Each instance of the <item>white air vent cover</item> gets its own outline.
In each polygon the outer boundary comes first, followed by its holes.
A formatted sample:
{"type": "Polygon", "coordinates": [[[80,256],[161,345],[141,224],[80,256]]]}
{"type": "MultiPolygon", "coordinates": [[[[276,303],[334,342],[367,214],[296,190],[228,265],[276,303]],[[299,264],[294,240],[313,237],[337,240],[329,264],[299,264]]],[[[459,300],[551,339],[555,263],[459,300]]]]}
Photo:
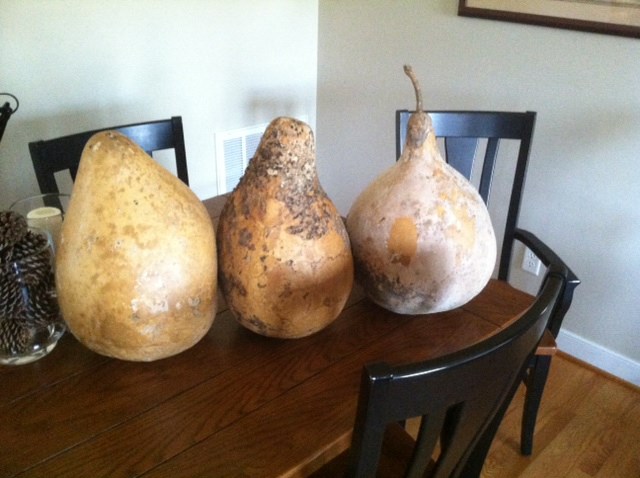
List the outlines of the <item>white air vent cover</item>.
{"type": "Polygon", "coordinates": [[[263,124],[219,133],[215,134],[216,142],[217,180],[218,194],[222,194],[233,190],[242,176],[249,161],[253,156],[258,146],[262,136],[268,124],[263,124]]]}
{"type": "MultiPolygon", "coordinates": [[[[217,173],[217,182],[218,194],[223,194],[232,191],[238,183],[243,174],[248,163],[255,153],[263,134],[267,127],[268,123],[223,132],[215,133],[216,151],[217,173]]],[[[300,115],[298,120],[308,123],[308,115],[300,115]]]]}

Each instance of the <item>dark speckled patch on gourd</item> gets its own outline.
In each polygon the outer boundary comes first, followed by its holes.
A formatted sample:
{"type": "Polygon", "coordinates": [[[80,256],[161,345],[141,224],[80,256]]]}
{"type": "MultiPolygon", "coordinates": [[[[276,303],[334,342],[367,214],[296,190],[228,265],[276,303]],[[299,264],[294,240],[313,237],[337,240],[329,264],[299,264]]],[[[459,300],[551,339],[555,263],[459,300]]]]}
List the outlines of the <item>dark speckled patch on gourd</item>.
{"type": "MultiPolygon", "coordinates": [[[[313,132],[306,124],[291,118],[277,118],[270,125],[264,134],[255,156],[250,162],[244,175],[237,187],[247,190],[265,190],[268,183],[274,180],[280,182],[274,198],[286,205],[293,222],[287,228],[288,234],[301,235],[308,240],[320,237],[327,233],[332,217],[329,201],[326,194],[319,184],[315,170],[315,146],[313,132]]],[[[247,218],[256,199],[245,194],[242,209],[247,218]]],[[[263,213],[265,204],[259,204],[263,213]]]]}

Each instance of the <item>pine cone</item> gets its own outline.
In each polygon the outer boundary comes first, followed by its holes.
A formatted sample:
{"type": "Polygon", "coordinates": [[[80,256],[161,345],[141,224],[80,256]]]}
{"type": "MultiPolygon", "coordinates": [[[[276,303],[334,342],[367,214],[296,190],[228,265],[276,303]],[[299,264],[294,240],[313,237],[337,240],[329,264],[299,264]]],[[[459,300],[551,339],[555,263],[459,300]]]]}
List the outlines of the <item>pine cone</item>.
{"type": "Polygon", "coordinates": [[[33,336],[32,329],[25,322],[8,318],[0,318],[0,353],[7,355],[21,354],[27,351],[33,336]]]}
{"type": "Polygon", "coordinates": [[[51,287],[44,284],[43,285],[30,288],[29,293],[29,300],[21,316],[24,319],[30,324],[46,327],[50,324],[59,320],[59,309],[58,304],[51,287]]]}
{"type": "Polygon", "coordinates": [[[0,352],[12,355],[27,352],[38,330],[60,320],[59,308],[54,292],[54,281],[52,265],[52,251],[48,244],[48,238],[26,228],[26,221],[20,216],[2,212],[0,216],[3,246],[0,267],[0,352]]]}
{"type": "Polygon", "coordinates": [[[26,234],[13,248],[12,261],[19,264],[16,270],[17,275],[22,283],[29,284],[38,284],[43,281],[48,281],[51,273],[51,250],[46,247],[48,238],[28,230],[26,234]]]}
{"type": "Polygon", "coordinates": [[[23,300],[22,289],[10,267],[8,270],[2,269],[2,272],[0,276],[0,317],[5,316],[11,316],[17,314],[21,307],[23,300]]]}
{"type": "Polygon", "coordinates": [[[6,248],[2,249],[0,249],[0,267],[3,267],[11,262],[13,253],[13,246],[7,246],[6,248]]]}
{"type": "Polygon", "coordinates": [[[0,211],[0,260],[4,261],[5,249],[12,247],[24,237],[28,231],[26,219],[22,216],[12,211],[0,211]]]}

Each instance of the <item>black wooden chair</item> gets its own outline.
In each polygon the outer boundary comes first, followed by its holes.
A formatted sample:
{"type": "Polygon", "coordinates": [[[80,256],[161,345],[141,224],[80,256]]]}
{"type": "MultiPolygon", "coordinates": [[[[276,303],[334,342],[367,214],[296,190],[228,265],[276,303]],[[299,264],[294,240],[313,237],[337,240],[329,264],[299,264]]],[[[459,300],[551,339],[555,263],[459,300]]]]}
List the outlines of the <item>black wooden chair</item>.
{"type": "Polygon", "coordinates": [[[479,476],[486,456],[502,418],[518,386],[523,369],[532,355],[543,334],[547,323],[565,287],[569,272],[562,262],[554,263],[547,270],[543,284],[532,306],[503,330],[478,344],[452,354],[420,363],[397,366],[381,363],[365,366],[363,370],[357,412],[350,449],[329,462],[311,476],[315,478],[344,476],[356,478],[391,477],[471,478],[479,476]],[[399,423],[413,417],[422,417],[416,441],[407,433],[399,423]]]}
{"type": "MultiPolygon", "coordinates": [[[[509,169],[513,178],[508,201],[498,268],[498,279],[508,281],[515,241],[519,241],[536,254],[545,266],[559,259],[548,246],[532,233],[521,229],[517,225],[536,116],[536,112],[439,111],[430,111],[435,133],[444,143],[444,159],[468,179],[476,181],[479,192],[486,204],[490,205],[492,181],[497,170],[509,169]],[[507,158],[498,155],[499,146],[503,140],[514,140],[518,147],[509,149],[514,154],[507,158]]],[[[555,343],[563,319],[571,304],[574,291],[580,282],[576,275],[568,268],[568,277],[559,302],[550,318],[543,342],[523,376],[526,389],[521,436],[521,453],[531,455],[536,418],[552,357],[556,350],[555,343]]],[[[403,151],[408,120],[412,112],[407,110],[397,110],[396,115],[396,153],[398,159],[403,151]]]]}
{"type": "Polygon", "coordinates": [[[41,193],[55,193],[59,192],[55,176],[57,172],[68,170],[74,181],[83,149],[86,143],[92,135],[98,132],[108,130],[116,130],[130,138],[150,155],[155,151],[174,149],[175,155],[177,177],[188,185],[188,176],[182,118],[178,116],[168,119],[99,129],[75,134],[44,141],[29,142],[29,149],[41,193]]]}

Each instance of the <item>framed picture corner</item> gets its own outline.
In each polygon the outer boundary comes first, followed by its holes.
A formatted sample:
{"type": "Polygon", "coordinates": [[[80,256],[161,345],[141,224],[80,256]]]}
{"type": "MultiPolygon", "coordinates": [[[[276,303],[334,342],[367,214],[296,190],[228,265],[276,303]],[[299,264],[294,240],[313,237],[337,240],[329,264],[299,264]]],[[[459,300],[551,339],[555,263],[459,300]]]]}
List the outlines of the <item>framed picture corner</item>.
{"type": "Polygon", "coordinates": [[[459,16],[480,18],[513,22],[606,34],[640,38],[640,0],[529,0],[525,1],[517,0],[459,0],[458,9],[459,16]]]}

